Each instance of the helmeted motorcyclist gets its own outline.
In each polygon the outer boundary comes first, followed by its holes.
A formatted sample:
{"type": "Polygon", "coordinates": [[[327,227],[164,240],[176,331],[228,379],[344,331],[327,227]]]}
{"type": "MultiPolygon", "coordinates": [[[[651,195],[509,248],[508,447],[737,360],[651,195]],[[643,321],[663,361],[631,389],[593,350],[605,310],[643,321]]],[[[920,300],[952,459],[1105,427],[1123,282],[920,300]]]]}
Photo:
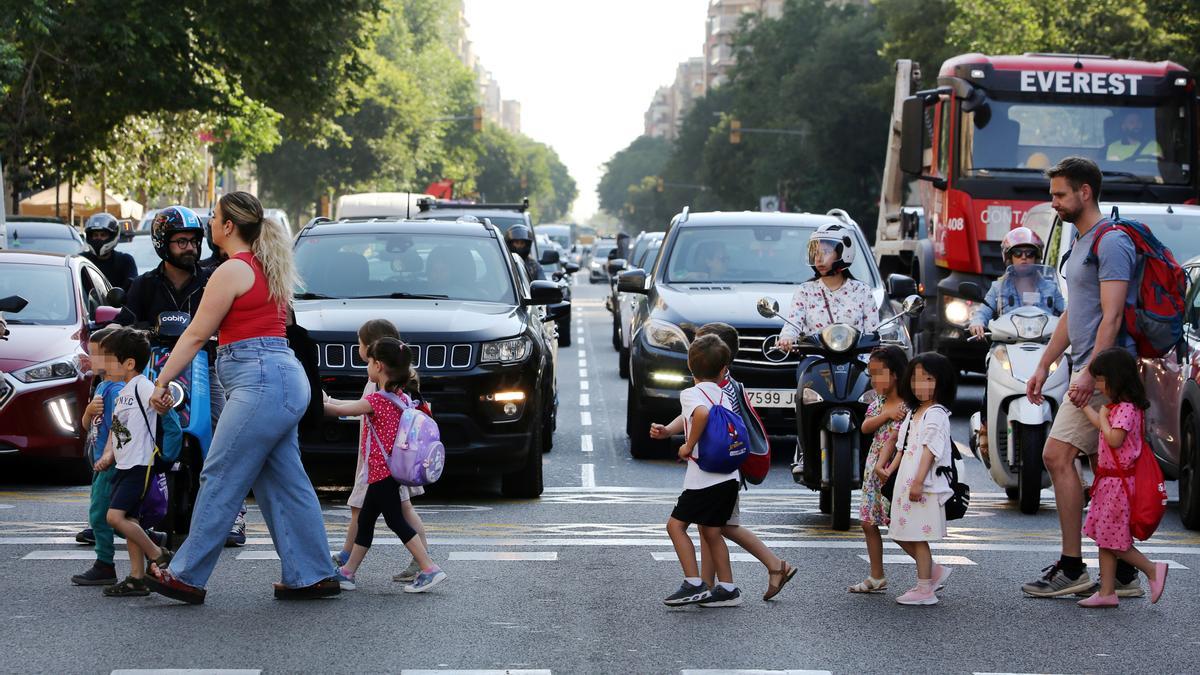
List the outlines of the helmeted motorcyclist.
{"type": "Polygon", "coordinates": [[[788,318],[790,322],[783,327],[778,340],[778,348],[790,349],[798,337],[814,334],[834,323],[847,324],[863,332],[875,330],[879,323],[879,311],[869,285],[853,277],[849,270],[855,259],[857,243],[850,229],[839,223],[828,223],[821,226],[810,235],[807,252],[808,263],[815,271],[814,278],[801,284],[794,293],[788,318]],[[804,330],[798,332],[793,323],[804,330]]]}
{"type": "Polygon", "coordinates": [[[134,279],[138,276],[136,262],[131,255],[115,250],[119,240],[120,225],[117,219],[109,213],[102,212],[94,214],[87,219],[84,226],[84,234],[89,248],[81,255],[96,265],[105,276],[113,287],[119,287],[128,292],[134,279]]]}
{"type": "Polygon", "coordinates": [[[151,225],[151,236],[155,252],[163,260],[156,268],[136,278],[129,289],[125,303],[116,320],[117,323],[145,328],[154,327],[161,312],[184,311],[195,317],[209,273],[201,269],[198,264],[205,229],[192,209],[181,206],[172,206],[158,211],[151,225]]]}
{"type": "Polygon", "coordinates": [[[1058,317],[1065,309],[1065,300],[1056,281],[1039,273],[1040,268],[1028,266],[1040,264],[1045,246],[1040,237],[1030,228],[1022,226],[1010,230],[1002,240],[1001,247],[1003,259],[1009,271],[992,283],[983,303],[974,305],[969,327],[972,337],[983,338],[985,327],[990,320],[1029,303],[1026,294],[1036,294],[1037,305],[1058,317]],[[1028,268],[1032,273],[1024,274],[1022,268],[1028,268]]]}
{"type": "Polygon", "coordinates": [[[504,235],[508,246],[511,251],[521,257],[530,281],[546,279],[544,273],[538,261],[532,259],[532,254],[534,238],[530,227],[520,223],[510,227],[504,235]]]}

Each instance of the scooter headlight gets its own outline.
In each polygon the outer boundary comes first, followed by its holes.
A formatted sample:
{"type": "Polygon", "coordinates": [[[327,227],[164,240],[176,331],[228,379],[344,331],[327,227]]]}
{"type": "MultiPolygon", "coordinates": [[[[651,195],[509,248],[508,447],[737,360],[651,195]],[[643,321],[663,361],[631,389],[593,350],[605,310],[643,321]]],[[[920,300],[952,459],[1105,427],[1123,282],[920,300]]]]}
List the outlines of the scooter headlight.
{"type": "Polygon", "coordinates": [[[1044,328],[1048,322],[1048,317],[1043,314],[1035,316],[1025,316],[1013,315],[1011,319],[1015,328],[1017,335],[1020,339],[1031,340],[1037,339],[1041,337],[1044,328]]]}
{"type": "Polygon", "coordinates": [[[849,350],[857,344],[859,333],[857,329],[845,324],[833,324],[823,329],[820,334],[821,339],[824,345],[833,352],[844,352],[849,350]]]}

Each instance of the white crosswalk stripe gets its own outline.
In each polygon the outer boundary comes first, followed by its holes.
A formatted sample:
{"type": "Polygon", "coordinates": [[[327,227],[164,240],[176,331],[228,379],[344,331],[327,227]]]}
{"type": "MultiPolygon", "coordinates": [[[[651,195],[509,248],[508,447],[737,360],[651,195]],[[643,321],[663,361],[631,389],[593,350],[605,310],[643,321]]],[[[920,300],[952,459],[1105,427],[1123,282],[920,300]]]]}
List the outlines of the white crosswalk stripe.
{"type": "Polygon", "coordinates": [[[257,675],[263,671],[259,669],[119,669],[111,671],[111,675],[257,675]]]}
{"type": "MultiPolygon", "coordinates": [[[[966,557],[949,555],[933,555],[933,561],[938,564],[954,566],[974,566],[978,564],[966,557]]],[[[885,554],[883,557],[883,564],[915,564],[914,559],[906,555],[899,555],[885,554]]],[[[857,557],[868,563],[870,558],[866,555],[860,555],[857,557]]]]}
{"type": "Polygon", "coordinates": [[[831,671],[825,670],[810,670],[798,669],[777,670],[755,669],[686,669],[680,671],[681,675],[831,675],[831,671]]]}
{"type": "Polygon", "coordinates": [[[537,561],[554,562],[558,560],[558,552],[520,551],[455,551],[449,553],[448,560],[453,561],[537,561]]]}

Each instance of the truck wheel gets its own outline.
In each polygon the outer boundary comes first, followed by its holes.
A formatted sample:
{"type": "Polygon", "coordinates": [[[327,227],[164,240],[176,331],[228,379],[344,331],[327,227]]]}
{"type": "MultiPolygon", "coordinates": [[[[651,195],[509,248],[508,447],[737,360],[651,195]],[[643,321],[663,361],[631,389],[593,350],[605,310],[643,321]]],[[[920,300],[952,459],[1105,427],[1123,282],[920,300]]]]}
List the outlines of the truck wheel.
{"type": "Polygon", "coordinates": [[[832,499],[831,488],[823,488],[825,487],[819,489],[819,511],[823,514],[830,514],[832,511],[832,499]]]}
{"type": "Polygon", "coordinates": [[[628,349],[621,348],[619,351],[618,373],[620,378],[625,379],[629,379],[630,375],[630,368],[629,363],[630,355],[628,349]]]}
{"type": "Polygon", "coordinates": [[[833,530],[844,531],[849,529],[851,517],[851,485],[853,472],[852,461],[852,446],[853,440],[849,434],[834,434],[832,441],[832,457],[833,461],[831,469],[832,484],[831,489],[832,522],[831,526],[833,530]]]}
{"type": "Polygon", "coordinates": [[[503,476],[501,490],[505,497],[530,499],[539,497],[543,491],[542,438],[544,431],[542,423],[538,420],[532,424],[533,428],[529,439],[527,456],[525,464],[516,471],[503,476]]]}
{"type": "Polygon", "coordinates": [[[1181,425],[1181,444],[1180,448],[1181,460],[1181,467],[1179,483],[1179,510],[1181,522],[1186,528],[1194,530],[1200,529],[1200,476],[1196,475],[1200,467],[1200,447],[1197,442],[1200,438],[1196,429],[1196,416],[1189,410],[1184,416],[1181,425]]]}
{"type": "Polygon", "coordinates": [[[645,459],[665,456],[670,446],[668,441],[652,440],[649,435],[650,427],[653,421],[646,413],[640,399],[636,396],[631,383],[628,389],[627,404],[627,431],[629,435],[631,457],[638,459],[645,459]]]}
{"type": "Polygon", "coordinates": [[[1023,424],[1019,426],[1017,439],[1020,445],[1018,449],[1021,459],[1021,466],[1018,477],[1019,509],[1023,514],[1036,514],[1039,508],[1043,469],[1042,451],[1046,438],[1046,432],[1044,424],[1035,426],[1023,424]]]}
{"type": "Polygon", "coordinates": [[[1019,488],[1011,487],[1006,487],[1005,491],[1007,499],[1014,501],[1019,500],[1019,488]]]}

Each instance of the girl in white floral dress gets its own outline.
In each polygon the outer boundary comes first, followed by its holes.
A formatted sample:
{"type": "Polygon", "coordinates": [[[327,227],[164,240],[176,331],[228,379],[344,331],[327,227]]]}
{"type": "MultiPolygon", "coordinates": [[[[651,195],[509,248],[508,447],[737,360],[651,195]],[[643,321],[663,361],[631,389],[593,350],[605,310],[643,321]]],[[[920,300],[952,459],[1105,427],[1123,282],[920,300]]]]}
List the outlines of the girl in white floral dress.
{"type": "Polygon", "coordinates": [[[887,585],[883,564],[883,543],[879,528],[889,524],[890,500],[881,492],[890,474],[890,462],[896,446],[897,432],[901,423],[907,415],[908,409],[899,394],[899,383],[907,368],[908,359],[903,350],[893,344],[876,348],[871,354],[868,366],[875,395],[868,406],[861,430],[865,434],[873,434],[872,442],[864,465],[859,515],[867,547],[870,569],[867,579],[848,588],[851,593],[874,593],[884,591],[887,585]]]}
{"type": "Polygon", "coordinates": [[[856,257],[856,239],[844,225],[834,223],[821,226],[810,237],[808,247],[808,262],[817,275],[812,279],[799,285],[793,295],[787,323],[779,335],[778,348],[788,350],[798,338],[818,333],[831,324],[846,324],[865,332],[874,331],[879,325],[879,311],[869,285],[852,277],[849,269],[856,257]]]}
{"type": "Polygon", "coordinates": [[[898,447],[903,447],[891,464],[899,461],[892,501],[890,536],[916,561],[918,585],[897,598],[898,603],[908,605],[931,605],[939,602],[935,591],[943,587],[950,574],[950,569],[933,563],[929,542],[941,540],[947,533],[945,503],[953,494],[947,478],[937,473],[938,467],[948,467],[953,460],[949,407],[954,402],[956,391],[956,370],[947,358],[937,353],[924,353],[913,359],[901,384],[901,394],[912,411],[900,426],[898,447]]]}

